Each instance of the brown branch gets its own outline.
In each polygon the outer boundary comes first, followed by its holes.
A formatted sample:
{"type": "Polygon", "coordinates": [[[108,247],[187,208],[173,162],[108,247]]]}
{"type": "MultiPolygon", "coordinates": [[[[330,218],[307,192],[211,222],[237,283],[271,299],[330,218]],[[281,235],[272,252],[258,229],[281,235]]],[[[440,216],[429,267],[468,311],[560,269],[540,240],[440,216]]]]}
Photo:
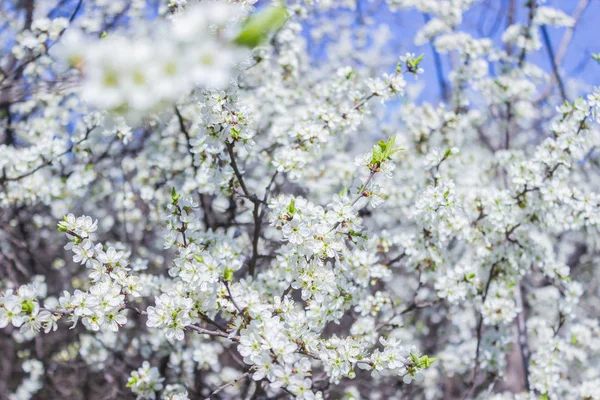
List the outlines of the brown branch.
{"type": "Polygon", "coordinates": [[[269,194],[273,185],[278,174],[277,170],[272,177],[265,191],[264,197],[261,202],[265,204],[259,214],[259,210],[260,204],[255,202],[253,211],[254,227],[252,246],[252,255],[249,264],[249,274],[254,277],[257,262],[259,257],[258,250],[258,246],[260,238],[260,234],[262,226],[263,219],[267,209],[266,205],[269,194]]]}
{"type": "MultiPolygon", "coordinates": [[[[193,149],[191,142],[191,137],[185,123],[185,120],[177,106],[175,105],[174,110],[178,120],[179,126],[181,131],[185,137],[187,150],[191,158],[191,165],[194,171],[194,176],[196,176],[198,172],[198,167],[195,163],[193,149]]],[[[205,194],[199,192],[199,197],[200,203],[202,207],[203,213],[203,220],[206,227],[211,229],[214,228],[214,223],[213,216],[211,211],[211,207],[205,194]]]]}
{"type": "Polygon", "coordinates": [[[226,141],[225,144],[230,158],[230,162],[235,175],[242,190],[245,196],[251,201],[255,201],[256,197],[251,194],[248,190],[243,179],[241,172],[237,164],[234,151],[234,142],[230,142],[226,141]]]}
{"type": "Polygon", "coordinates": [[[234,341],[239,341],[239,336],[230,337],[229,334],[223,331],[217,330],[211,330],[200,327],[196,325],[189,325],[187,327],[201,334],[205,334],[213,336],[223,337],[234,341]]]}
{"type": "Polygon", "coordinates": [[[518,339],[521,352],[524,374],[524,380],[525,388],[528,392],[530,390],[529,379],[529,363],[530,353],[528,345],[527,334],[525,311],[523,296],[523,288],[521,284],[519,284],[519,291],[517,296],[521,310],[517,317],[517,325],[519,333],[518,339]]]}
{"type": "MultiPolygon", "coordinates": [[[[476,387],[477,377],[479,370],[480,365],[479,362],[479,357],[482,337],[483,331],[483,315],[484,314],[480,313],[478,322],[476,330],[477,330],[477,341],[475,359],[475,364],[472,375],[472,386],[470,392],[470,396],[473,395],[476,387]]],[[[497,262],[492,265],[488,279],[482,296],[482,307],[485,302],[488,295],[490,286],[495,274],[495,270],[499,262],[497,262]]]]}
{"type": "MultiPolygon", "coordinates": [[[[516,0],[510,0],[510,4],[509,4],[507,16],[508,16],[507,21],[507,27],[513,25],[515,20],[516,0]]],[[[512,45],[508,43],[506,45],[506,52],[509,57],[512,53],[512,45]]]]}

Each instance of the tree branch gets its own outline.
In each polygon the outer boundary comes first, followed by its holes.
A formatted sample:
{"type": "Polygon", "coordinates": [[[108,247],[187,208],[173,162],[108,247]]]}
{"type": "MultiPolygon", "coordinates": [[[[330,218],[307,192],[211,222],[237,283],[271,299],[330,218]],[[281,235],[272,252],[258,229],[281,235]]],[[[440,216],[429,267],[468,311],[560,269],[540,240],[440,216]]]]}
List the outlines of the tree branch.
{"type": "Polygon", "coordinates": [[[221,386],[212,392],[205,400],[208,400],[223,390],[232,385],[233,385],[243,379],[244,379],[250,375],[250,371],[248,371],[232,381],[225,384],[221,386]]]}
{"type": "Polygon", "coordinates": [[[557,60],[556,60],[551,42],[546,25],[541,26],[542,36],[544,40],[545,45],[552,68],[554,76],[558,84],[559,90],[563,101],[568,101],[563,81],[562,80],[558,68],[557,60]]]}

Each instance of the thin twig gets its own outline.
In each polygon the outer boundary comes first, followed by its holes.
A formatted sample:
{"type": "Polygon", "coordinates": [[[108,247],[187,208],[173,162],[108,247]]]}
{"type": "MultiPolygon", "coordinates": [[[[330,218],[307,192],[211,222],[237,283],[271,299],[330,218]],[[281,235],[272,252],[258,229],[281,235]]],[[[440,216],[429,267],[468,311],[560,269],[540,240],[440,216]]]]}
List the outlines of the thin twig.
{"type": "Polygon", "coordinates": [[[189,325],[188,328],[202,334],[207,334],[213,336],[217,336],[226,338],[230,339],[234,341],[239,341],[239,336],[230,337],[229,334],[223,331],[217,330],[211,330],[200,327],[196,325],[189,325]]]}
{"type": "Polygon", "coordinates": [[[243,179],[241,172],[237,164],[234,151],[234,143],[226,141],[225,144],[230,158],[230,162],[235,175],[242,190],[245,196],[251,201],[255,201],[256,196],[253,196],[248,190],[243,179]]]}
{"type": "Polygon", "coordinates": [[[547,28],[545,25],[541,26],[542,35],[548,55],[550,62],[552,66],[554,77],[557,81],[560,93],[563,101],[568,101],[564,85],[558,69],[557,61],[555,57],[554,52],[547,28]]]}
{"type": "Polygon", "coordinates": [[[239,314],[243,316],[244,315],[241,308],[238,306],[234,299],[228,283],[226,280],[222,280],[223,283],[227,290],[229,299],[232,303],[239,313],[239,314]]]}
{"type": "Polygon", "coordinates": [[[564,34],[556,54],[556,61],[559,66],[566,53],[569,45],[570,44],[579,21],[582,17],[583,13],[588,6],[590,2],[589,0],[580,0],[572,16],[574,23],[572,26],[567,28],[564,34]]]}
{"type": "MultiPolygon", "coordinates": [[[[477,377],[479,370],[479,356],[481,344],[482,335],[483,331],[483,315],[484,314],[480,313],[477,328],[477,341],[475,359],[475,364],[472,375],[472,386],[470,392],[470,396],[472,396],[475,390],[477,377]]],[[[494,277],[496,267],[499,263],[497,262],[492,265],[488,279],[482,296],[482,305],[485,303],[489,290],[492,281],[494,277]]]]}
{"type": "Polygon", "coordinates": [[[225,384],[221,386],[212,392],[205,400],[208,400],[226,388],[232,385],[249,376],[250,375],[250,371],[248,371],[232,381],[225,384]]]}
{"type": "MultiPolygon", "coordinates": [[[[537,5],[537,0],[528,0],[527,4],[529,8],[528,17],[528,22],[526,28],[525,39],[526,41],[531,39],[531,31],[535,14],[535,10],[537,5]]],[[[524,45],[518,60],[518,65],[520,69],[523,65],[525,60],[526,52],[526,46],[524,45]]]]}
{"type": "Polygon", "coordinates": [[[258,250],[258,246],[260,238],[260,234],[263,220],[267,209],[266,205],[268,197],[270,193],[272,187],[278,174],[277,170],[272,177],[270,181],[265,190],[265,193],[261,203],[266,204],[260,212],[259,211],[260,204],[257,202],[254,203],[253,215],[254,223],[254,228],[252,246],[252,255],[249,264],[249,274],[254,277],[257,262],[259,257],[258,250]]]}
{"type": "Polygon", "coordinates": [[[50,165],[61,157],[73,151],[73,149],[84,141],[88,139],[89,135],[97,126],[88,127],[83,138],[78,141],[73,143],[63,152],[59,154],[55,157],[51,159],[45,161],[41,164],[33,169],[27,172],[15,177],[10,177],[4,176],[0,177],[0,184],[4,184],[5,182],[16,181],[20,180],[33,174],[41,169],[46,167],[50,165]]]}
{"type": "MultiPolygon", "coordinates": [[[[433,56],[435,68],[442,99],[446,101],[449,97],[449,92],[448,87],[445,80],[442,65],[442,61],[433,41],[434,40],[430,40],[429,43],[433,56]]],[[[428,14],[422,13],[423,17],[426,23],[429,22],[430,18],[428,14]]]]}
{"type": "MultiPolygon", "coordinates": [[[[580,0],[572,16],[574,24],[566,29],[554,58],[554,62],[557,67],[560,66],[574,35],[574,32],[585,10],[589,4],[589,0],[580,0]]],[[[553,84],[556,76],[552,76],[552,80],[543,93],[536,101],[536,103],[540,103],[549,97],[552,92],[553,84]]]]}
{"type": "MultiPolygon", "coordinates": [[[[365,190],[366,188],[373,178],[377,171],[376,169],[371,169],[370,175],[368,177],[361,187],[359,193],[356,198],[352,201],[351,206],[353,206],[363,197],[365,197],[365,190]]],[[[343,221],[342,222],[338,221],[334,225],[330,231],[334,231],[343,221]]]]}

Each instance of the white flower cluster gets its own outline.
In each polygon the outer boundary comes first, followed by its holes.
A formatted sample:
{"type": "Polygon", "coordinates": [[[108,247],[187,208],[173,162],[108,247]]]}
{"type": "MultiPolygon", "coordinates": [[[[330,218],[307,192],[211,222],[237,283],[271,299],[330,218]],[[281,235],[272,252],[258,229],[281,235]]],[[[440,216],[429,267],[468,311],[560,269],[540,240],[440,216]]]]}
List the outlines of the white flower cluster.
{"type": "Polygon", "coordinates": [[[132,392],[137,395],[137,399],[156,399],[156,393],[164,387],[162,383],[164,380],[156,367],[150,367],[149,362],[145,361],[141,367],[132,373],[126,385],[131,388],[132,392]]]}
{"type": "Polygon", "coordinates": [[[59,230],[65,232],[70,241],[65,247],[74,253],[73,258],[74,263],[85,264],[86,268],[90,269],[89,278],[92,284],[86,292],[77,290],[72,294],[67,291],[58,299],[59,304],[55,314],[68,316],[74,327],[80,319],[86,328],[95,331],[106,329],[116,332],[122,326],[127,323],[126,311],[127,303],[126,297],[130,296],[134,298],[140,296],[140,286],[138,278],[130,273],[131,269],[125,252],[117,250],[113,247],[104,248],[100,243],[94,244],[90,238],[90,234],[96,231],[98,222],[93,220],[88,216],[75,218],[73,214],[68,214],[59,224],[59,230]]]}
{"type": "Polygon", "coordinates": [[[140,32],[126,33],[111,34],[99,39],[92,39],[75,30],[68,30],[58,54],[72,66],[81,70],[83,75],[82,97],[93,106],[101,110],[120,109],[133,115],[153,110],[166,103],[178,100],[183,95],[190,92],[195,85],[204,88],[224,88],[233,77],[235,66],[244,59],[246,51],[232,42],[231,24],[240,17],[242,10],[233,4],[213,2],[203,2],[174,15],[166,24],[145,28],[153,31],[151,37],[140,32]]]}
{"type": "Polygon", "coordinates": [[[0,329],[10,325],[20,328],[20,332],[26,336],[33,337],[43,328],[46,333],[57,329],[57,317],[53,316],[49,311],[40,308],[39,298],[45,298],[47,293],[47,287],[43,276],[38,276],[36,280],[30,284],[19,287],[16,292],[10,289],[0,296],[0,329]]]}
{"type": "Polygon", "coordinates": [[[375,8],[356,1],[279,2],[254,10],[254,1],[62,1],[38,0],[3,8],[0,23],[0,99],[0,325],[4,360],[0,369],[0,399],[73,397],[183,400],[200,398],[397,399],[597,399],[600,379],[600,275],[599,88],[593,89],[563,68],[564,44],[555,50],[545,34],[550,25],[571,34],[586,7],[572,14],[539,1],[524,1],[504,28],[500,13],[491,27],[493,6],[469,0],[389,0],[375,8]],[[416,44],[407,53],[397,54],[398,32],[385,24],[409,8],[424,16],[423,26],[404,44],[416,44]],[[531,53],[543,48],[554,60],[551,71],[531,53]],[[476,35],[470,22],[479,11],[487,13],[476,35]],[[430,65],[438,77],[430,82],[424,70],[430,65]]]}

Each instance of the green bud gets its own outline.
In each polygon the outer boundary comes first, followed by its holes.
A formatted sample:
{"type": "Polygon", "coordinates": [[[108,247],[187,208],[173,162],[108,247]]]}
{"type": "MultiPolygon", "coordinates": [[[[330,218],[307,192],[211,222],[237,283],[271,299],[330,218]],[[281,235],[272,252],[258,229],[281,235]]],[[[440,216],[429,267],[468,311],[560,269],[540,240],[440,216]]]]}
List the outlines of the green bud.
{"type": "Polygon", "coordinates": [[[231,282],[233,277],[233,270],[229,268],[225,268],[224,275],[225,282],[226,281],[231,282]]]}
{"type": "Polygon", "coordinates": [[[178,195],[174,186],[172,189],[171,195],[173,203],[177,202],[181,195],[179,193],[178,195]]]}
{"type": "Polygon", "coordinates": [[[436,358],[430,358],[426,355],[425,355],[419,358],[419,366],[422,368],[428,368],[431,364],[437,360],[436,358]]]}
{"type": "Polygon", "coordinates": [[[295,199],[292,199],[286,210],[288,215],[291,217],[297,212],[297,209],[295,207],[295,199]]]}
{"type": "Polygon", "coordinates": [[[22,302],[22,312],[29,314],[30,313],[35,309],[34,304],[32,301],[28,300],[22,302]]]}
{"type": "Polygon", "coordinates": [[[571,338],[571,344],[575,345],[579,342],[578,341],[575,335],[572,335],[571,338]]]}
{"type": "Polygon", "coordinates": [[[230,134],[233,139],[235,140],[239,139],[241,131],[237,128],[233,127],[230,130],[230,134]]]}
{"type": "Polygon", "coordinates": [[[127,383],[126,386],[129,387],[133,387],[137,382],[137,378],[135,377],[130,377],[130,378],[127,383]]]}

